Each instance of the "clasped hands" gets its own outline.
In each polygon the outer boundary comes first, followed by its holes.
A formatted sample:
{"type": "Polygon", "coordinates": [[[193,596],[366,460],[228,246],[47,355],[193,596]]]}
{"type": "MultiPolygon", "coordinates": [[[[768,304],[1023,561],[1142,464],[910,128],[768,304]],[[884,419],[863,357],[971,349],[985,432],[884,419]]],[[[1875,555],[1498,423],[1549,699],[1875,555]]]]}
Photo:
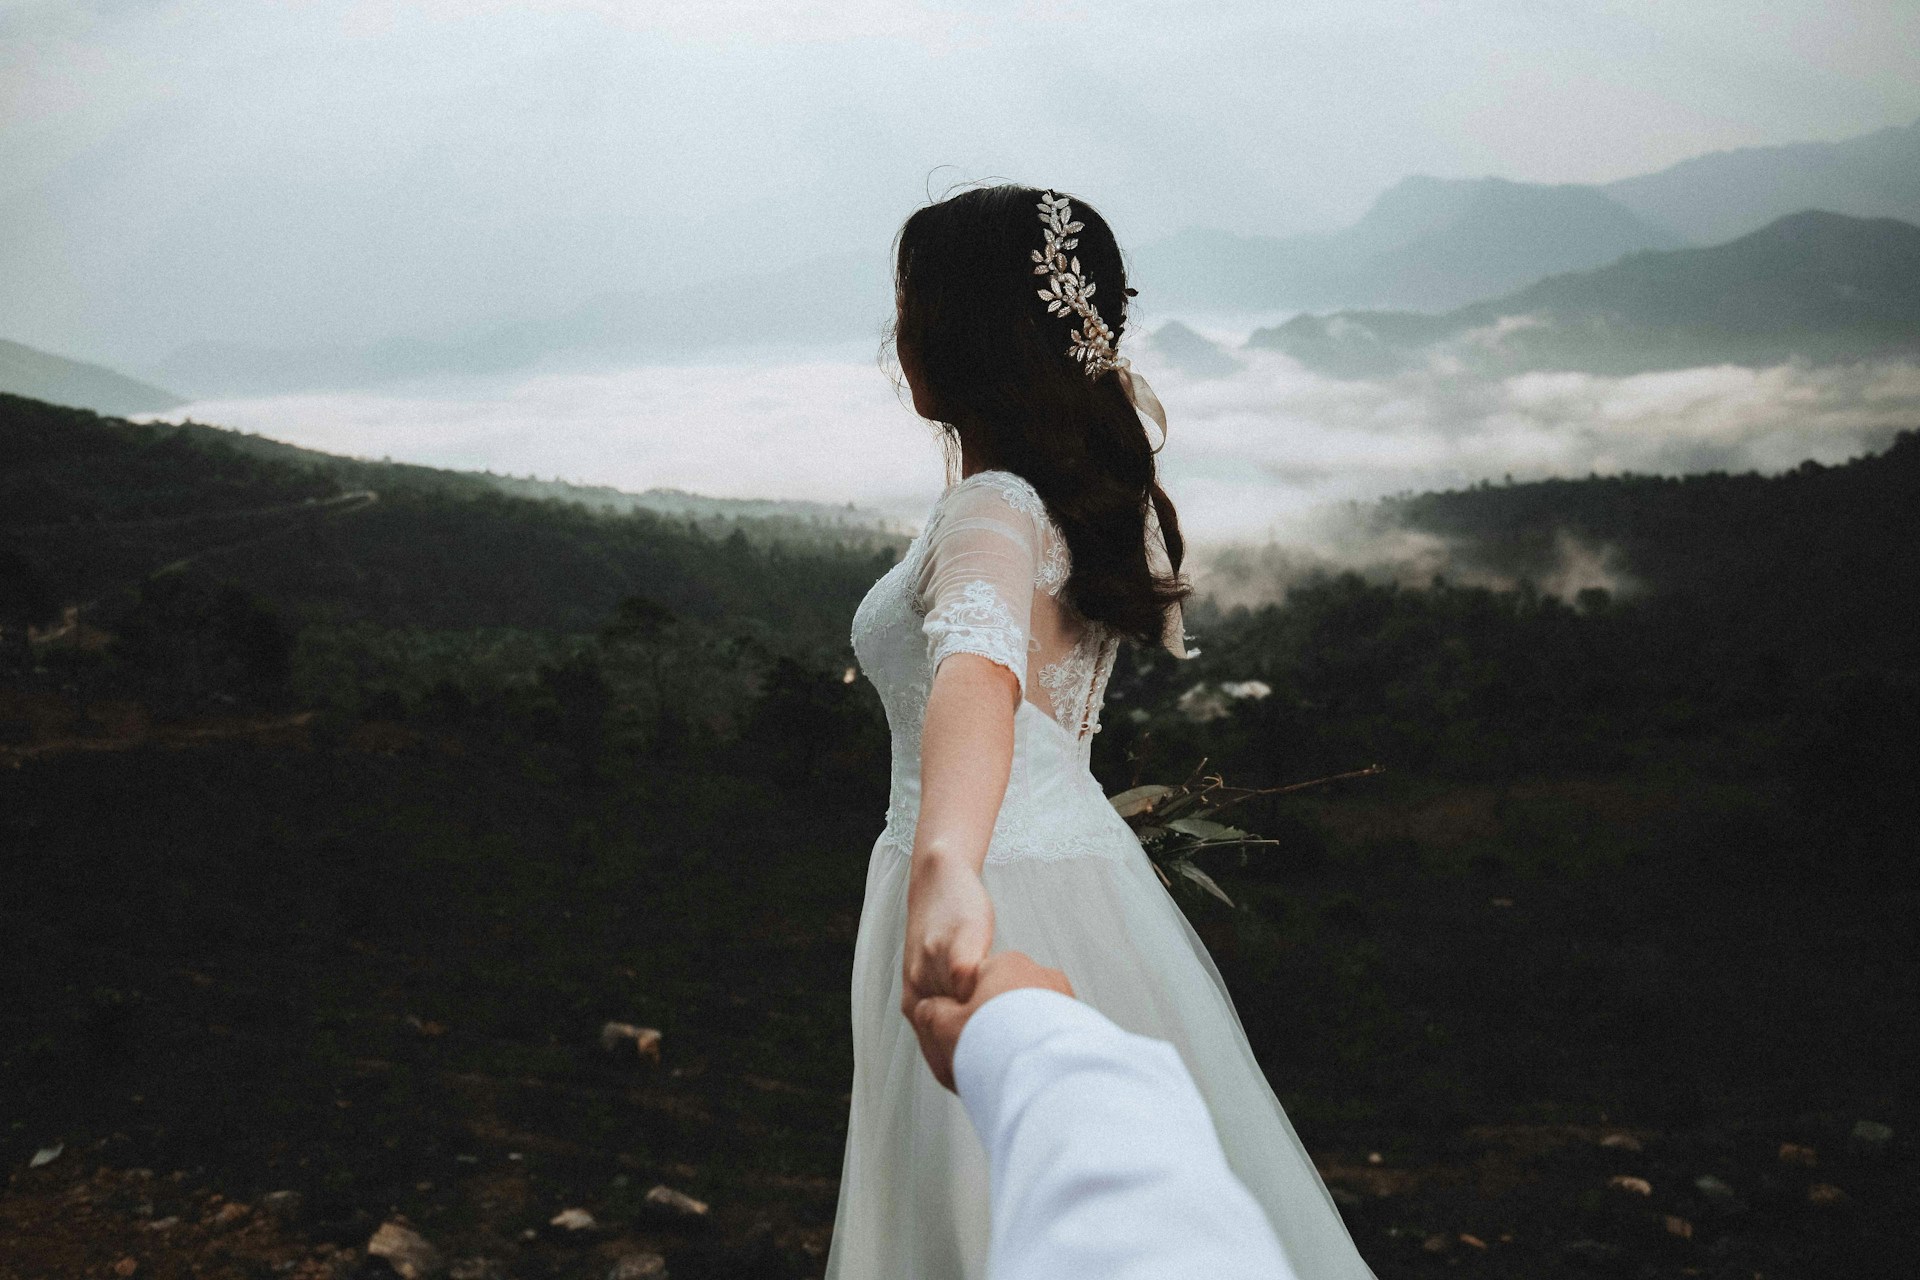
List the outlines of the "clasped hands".
{"type": "Polygon", "coordinates": [[[989,953],[993,935],[993,907],[979,872],[953,858],[916,858],[909,880],[901,1010],[913,1026],[924,1058],[940,1084],[953,1090],[952,1060],[961,1032],[974,1011],[993,997],[1020,987],[1042,987],[1073,997],[1072,985],[1061,971],[1042,966],[1021,952],[989,953]]]}

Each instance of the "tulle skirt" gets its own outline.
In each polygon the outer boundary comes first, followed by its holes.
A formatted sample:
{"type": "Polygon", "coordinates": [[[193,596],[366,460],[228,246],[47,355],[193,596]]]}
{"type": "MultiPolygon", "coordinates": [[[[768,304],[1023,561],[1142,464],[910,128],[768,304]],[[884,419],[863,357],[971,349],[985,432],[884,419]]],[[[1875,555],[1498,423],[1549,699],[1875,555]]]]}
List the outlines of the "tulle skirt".
{"type": "MultiPolygon", "coordinates": [[[[1261,1072],[1213,960],[1129,833],[1113,855],[988,862],[983,875],[995,907],[995,950],[1019,950],[1068,974],[1078,996],[1128,1031],[1169,1041],[1178,1049],[1209,1107],[1230,1165],[1265,1210],[1300,1280],[1372,1280],[1323,1182],[1261,1072]]],[[[919,1055],[917,1039],[899,1011],[905,908],[910,859],[885,842],[877,844],[870,862],[851,981],[855,1067],[847,1140],[827,1280],[979,1280],[984,1277],[989,1243],[988,1162],[959,1100],[939,1086],[919,1055]]]]}

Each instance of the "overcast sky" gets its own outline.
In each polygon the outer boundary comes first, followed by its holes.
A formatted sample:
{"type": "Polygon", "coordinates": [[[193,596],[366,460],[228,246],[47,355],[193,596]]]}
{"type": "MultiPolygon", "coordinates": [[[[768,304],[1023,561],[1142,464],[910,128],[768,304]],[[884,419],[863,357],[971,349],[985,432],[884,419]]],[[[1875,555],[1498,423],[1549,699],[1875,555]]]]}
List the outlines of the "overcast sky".
{"type": "Polygon", "coordinates": [[[299,343],[425,333],[495,315],[566,306],[596,292],[715,277],[844,249],[884,255],[891,232],[932,186],[996,175],[1074,190],[1100,205],[1129,244],[1195,224],[1279,233],[1350,222],[1380,190],[1410,173],[1563,181],[1608,181],[1721,147],[1850,136],[1920,117],[1920,5],[1908,0],[1581,0],[1197,0],[1193,3],[859,0],[810,7],[764,0],[308,0],[0,0],[0,335],[85,358],[137,365],[192,337],[299,343]]]}

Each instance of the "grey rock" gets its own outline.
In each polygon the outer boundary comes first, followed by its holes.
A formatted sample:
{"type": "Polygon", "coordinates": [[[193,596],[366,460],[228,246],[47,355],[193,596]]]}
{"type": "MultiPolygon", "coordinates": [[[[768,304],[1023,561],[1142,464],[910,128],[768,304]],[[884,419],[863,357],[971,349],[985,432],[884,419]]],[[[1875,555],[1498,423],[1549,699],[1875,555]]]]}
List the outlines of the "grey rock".
{"type": "Polygon", "coordinates": [[[1731,1204],[1735,1198],[1735,1192],[1731,1186],[1716,1176],[1709,1174],[1695,1179],[1694,1184],[1695,1189],[1711,1201],[1722,1204],[1731,1204]]]}
{"type": "Polygon", "coordinates": [[[509,1274],[505,1265],[498,1260],[481,1257],[472,1257],[454,1261],[447,1270],[448,1280],[508,1280],[509,1274]]]}
{"type": "Polygon", "coordinates": [[[391,1269],[404,1280],[424,1280],[439,1273],[443,1264],[437,1249],[423,1237],[406,1225],[388,1220],[376,1230],[366,1247],[369,1256],[384,1258],[391,1269]]]}
{"type": "Polygon", "coordinates": [[[668,1274],[664,1257],[655,1253],[637,1252],[624,1255],[616,1261],[608,1272],[606,1280],[667,1280],[668,1274]]]}
{"type": "Polygon", "coordinates": [[[264,1194],[258,1202],[258,1208],[266,1217],[283,1224],[290,1224],[299,1221],[304,1211],[304,1198],[301,1192],[294,1190],[280,1190],[264,1194]]]}
{"type": "Polygon", "coordinates": [[[1856,1123],[1850,1134],[1849,1147],[1855,1154],[1876,1156],[1884,1153],[1890,1145],[1894,1136],[1894,1130],[1885,1124],[1863,1119],[1856,1123]]]}
{"type": "Polygon", "coordinates": [[[709,1212],[710,1205],[663,1184],[655,1186],[645,1194],[644,1203],[650,1208],[670,1216],[682,1218],[704,1218],[709,1212]]]}
{"type": "Polygon", "coordinates": [[[608,1053],[629,1052],[640,1060],[658,1064],[661,1059],[662,1033],[656,1029],[618,1021],[609,1021],[602,1027],[601,1038],[602,1046],[608,1053]]]}

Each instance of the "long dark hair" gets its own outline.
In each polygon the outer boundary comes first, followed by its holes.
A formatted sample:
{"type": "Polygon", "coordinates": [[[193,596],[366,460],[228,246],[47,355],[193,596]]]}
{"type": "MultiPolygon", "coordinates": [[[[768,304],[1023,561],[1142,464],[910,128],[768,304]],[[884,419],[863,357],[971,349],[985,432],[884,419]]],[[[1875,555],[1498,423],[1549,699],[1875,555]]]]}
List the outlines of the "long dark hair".
{"type": "MultiPolygon", "coordinates": [[[[898,235],[894,259],[898,314],[894,336],[903,364],[911,360],[934,417],[953,443],[984,467],[1012,471],[1032,484],[1067,541],[1072,568],[1061,598],[1081,615],[1149,646],[1160,643],[1168,609],[1193,591],[1179,574],[1185,550],[1174,506],[1157,481],[1154,445],[1113,371],[1089,377],[1067,351],[1080,317],[1051,315],[1036,291],[1047,284],[1031,256],[1044,242],[1037,189],[1012,184],[971,189],[913,212],[898,235]],[[1155,574],[1147,556],[1148,508],[1157,516],[1173,573],[1155,574]]],[[[1079,274],[1096,288],[1091,300],[1118,342],[1125,329],[1128,289],[1122,256],[1109,226],[1089,204],[1069,195],[1077,231],[1079,274]]]]}

